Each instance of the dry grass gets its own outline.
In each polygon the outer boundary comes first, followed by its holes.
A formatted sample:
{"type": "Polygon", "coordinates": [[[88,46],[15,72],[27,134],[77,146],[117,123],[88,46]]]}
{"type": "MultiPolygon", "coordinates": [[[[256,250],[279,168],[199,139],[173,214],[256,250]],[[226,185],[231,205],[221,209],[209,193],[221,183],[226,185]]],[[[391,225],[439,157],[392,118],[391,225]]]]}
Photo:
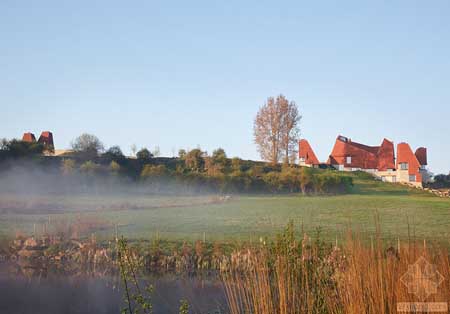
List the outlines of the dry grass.
{"type": "Polygon", "coordinates": [[[448,302],[450,294],[450,266],[448,249],[437,247],[431,247],[425,243],[419,243],[412,241],[408,243],[398,243],[396,248],[385,249],[379,237],[368,243],[349,231],[347,239],[342,246],[325,249],[322,242],[312,242],[306,235],[301,242],[296,240],[290,227],[286,231],[277,241],[273,247],[262,244],[258,247],[233,253],[231,271],[224,275],[225,288],[231,313],[277,314],[300,313],[367,313],[372,314],[397,313],[397,302],[448,302]],[[424,257],[445,278],[435,293],[424,300],[412,294],[408,293],[408,289],[400,278],[408,271],[408,267],[416,262],[420,257],[424,257]]]}

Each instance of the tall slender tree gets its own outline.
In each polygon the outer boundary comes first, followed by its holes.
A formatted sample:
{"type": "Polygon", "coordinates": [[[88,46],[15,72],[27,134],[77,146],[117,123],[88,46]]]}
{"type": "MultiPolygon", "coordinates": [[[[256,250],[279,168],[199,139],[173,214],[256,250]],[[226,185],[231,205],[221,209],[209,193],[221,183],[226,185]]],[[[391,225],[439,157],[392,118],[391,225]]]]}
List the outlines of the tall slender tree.
{"type": "Polygon", "coordinates": [[[284,95],[279,95],[277,98],[269,97],[266,102],[259,110],[254,121],[254,140],[258,147],[262,159],[267,160],[274,164],[278,163],[283,156],[288,161],[291,154],[295,152],[296,143],[299,135],[299,124],[301,117],[295,102],[289,102],[284,95]]]}

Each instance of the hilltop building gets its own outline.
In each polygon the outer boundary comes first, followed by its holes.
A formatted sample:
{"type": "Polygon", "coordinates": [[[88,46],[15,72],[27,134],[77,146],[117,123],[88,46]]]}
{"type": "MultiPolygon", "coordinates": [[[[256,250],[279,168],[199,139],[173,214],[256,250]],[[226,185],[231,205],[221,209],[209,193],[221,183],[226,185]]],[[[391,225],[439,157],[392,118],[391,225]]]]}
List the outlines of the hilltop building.
{"type": "Polygon", "coordinates": [[[44,145],[46,147],[52,147],[50,148],[54,149],[53,135],[52,132],[47,131],[43,131],[45,132],[42,132],[38,140],[38,143],[40,143],[44,145]]]}
{"type": "Polygon", "coordinates": [[[33,133],[29,132],[24,133],[22,137],[22,141],[32,143],[39,143],[43,144],[46,149],[45,150],[44,154],[48,156],[60,156],[72,154],[73,152],[72,150],[64,149],[56,149],[55,150],[53,133],[49,131],[43,131],[37,141],[35,136],[33,133]]]}
{"type": "Polygon", "coordinates": [[[299,142],[299,161],[300,165],[305,166],[311,166],[315,167],[319,165],[320,163],[309,143],[307,140],[303,139],[302,138],[299,142]]]}
{"type": "Polygon", "coordinates": [[[35,136],[33,133],[29,132],[24,133],[22,137],[22,141],[32,143],[38,143],[42,144],[45,148],[46,149],[45,154],[48,155],[57,155],[54,149],[54,144],[53,133],[49,131],[43,131],[37,141],[35,136]]]}
{"type": "MultiPolygon", "coordinates": [[[[54,148],[53,136],[52,132],[48,131],[43,131],[45,132],[42,132],[37,142],[40,143],[47,147],[51,147],[54,148]]],[[[30,132],[27,132],[23,134],[22,141],[33,143],[35,143],[36,142],[36,138],[34,134],[30,132]]]]}
{"type": "Polygon", "coordinates": [[[27,142],[33,143],[36,142],[36,139],[34,134],[30,132],[28,132],[23,134],[22,141],[27,142]]]}
{"type": "MultiPolygon", "coordinates": [[[[370,146],[355,142],[348,138],[340,135],[337,138],[331,153],[326,163],[340,171],[364,171],[370,173],[384,181],[391,182],[401,182],[410,184],[416,186],[422,186],[422,182],[428,181],[429,177],[426,169],[427,163],[427,152],[426,148],[420,146],[414,154],[408,143],[401,143],[397,145],[397,158],[395,158],[394,143],[385,138],[380,146],[370,146]]],[[[316,167],[320,164],[310,145],[305,139],[299,140],[299,153],[300,165],[305,166],[316,167]]]]}

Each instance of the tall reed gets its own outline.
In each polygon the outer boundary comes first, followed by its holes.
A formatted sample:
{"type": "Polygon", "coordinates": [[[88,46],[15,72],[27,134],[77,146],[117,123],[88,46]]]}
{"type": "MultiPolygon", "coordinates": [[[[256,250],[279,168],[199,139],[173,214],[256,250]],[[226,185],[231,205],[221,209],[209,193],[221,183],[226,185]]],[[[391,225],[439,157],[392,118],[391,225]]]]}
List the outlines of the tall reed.
{"type": "Polygon", "coordinates": [[[402,302],[448,302],[450,295],[450,271],[449,252],[446,248],[409,241],[405,243],[398,242],[395,248],[386,248],[380,236],[379,227],[373,241],[367,241],[360,235],[349,232],[343,245],[330,247],[318,240],[312,241],[306,234],[301,241],[295,237],[293,225],[289,224],[285,231],[277,239],[273,245],[262,245],[233,252],[230,271],[224,274],[225,289],[231,313],[275,314],[308,313],[367,313],[372,314],[397,313],[397,303],[402,302]],[[414,264],[421,256],[434,267],[445,279],[439,286],[436,293],[424,299],[414,295],[402,281],[402,276],[408,272],[409,266],[414,264]]]}

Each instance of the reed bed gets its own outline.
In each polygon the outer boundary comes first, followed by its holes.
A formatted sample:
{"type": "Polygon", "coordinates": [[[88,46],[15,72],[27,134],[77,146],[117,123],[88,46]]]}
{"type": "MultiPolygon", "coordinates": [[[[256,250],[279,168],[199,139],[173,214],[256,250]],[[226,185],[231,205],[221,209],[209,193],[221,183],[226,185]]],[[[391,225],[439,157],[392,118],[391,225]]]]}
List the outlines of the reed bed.
{"type": "Polygon", "coordinates": [[[223,275],[225,289],[231,314],[245,313],[260,314],[325,313],[379,314],[386,313],[397,313],[397,305],[402,302],[439,302],[448,303],[450,295],[450,265],[448,248],[411,240],[397,243],[396,247],[385,247],[378,228],[377,234],[371,242],[361,236],[349,231],[343,244],[328,246],[319,240],[311,240],[306,234],[300,241],[295,235],[291,223],[272,245],[262,243],[258,246],[233,252],[230,270],[223,275]],[[427,279],[415,276],[404,276],[416,261],[426,263],[420,266],[434,275],[427,279]],[[407,285],[408,281],[417,284],[418,293],[409,293],[407,285]],[[433,283],[441,281],[435,292],[427,296],[425,292],[433,292],[433,283]]]}

